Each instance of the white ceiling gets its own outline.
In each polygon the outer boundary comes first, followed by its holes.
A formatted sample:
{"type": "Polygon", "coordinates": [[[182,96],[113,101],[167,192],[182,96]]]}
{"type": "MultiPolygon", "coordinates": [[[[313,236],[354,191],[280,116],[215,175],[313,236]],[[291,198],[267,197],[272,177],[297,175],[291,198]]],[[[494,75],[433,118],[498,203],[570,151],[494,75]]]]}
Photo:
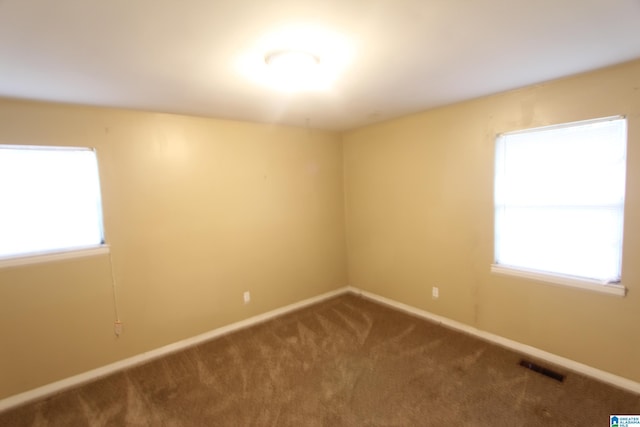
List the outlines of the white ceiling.
{"type": "Polygon", "coordinates": [[[0,96],[128,108],[304,126],[337,130],[348,129],[437,106],[574,74],[640,57],[640,0],[38,0],[0,0],[0,96]],[[339,51],[352,53],[331,89],[294,94],[281,92],[246,76],[237,65],[245,58],[262,68],[264,54],[287,46],[269,46],[285,28],[306,26],[324,31],[339,42],[320,56],[339,51]]]}

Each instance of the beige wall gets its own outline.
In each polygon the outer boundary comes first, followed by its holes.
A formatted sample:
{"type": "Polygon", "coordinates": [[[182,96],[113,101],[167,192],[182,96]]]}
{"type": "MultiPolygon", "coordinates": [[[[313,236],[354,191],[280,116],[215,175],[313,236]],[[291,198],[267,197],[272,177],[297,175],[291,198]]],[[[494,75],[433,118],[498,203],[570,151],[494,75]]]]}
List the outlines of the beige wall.
{"type": "Polygon", "coordinates": [[[438,109],[349,132],[343,135],[349,270],[350,284],[381,295],[550,352],[640,382],[640,220],[640,60],[613,68],[438,109]],[[495,134],[506,131],[620,114],[628,116],[628,168],[624,242],[623,281],[630,291],[625,298],[548,285],[538,282],[490,274],[493,259],[493,163],[495,134]],[[440,299],[431,299],[431,286],[440,286],[440,299]]]}
{"type": "Polygon", "coordinates": [[[113,335],[114,305],[107,255],[28,266],[0,269],[0,398],[55,381],[276,308],[347,285],[343,206],[342,148],[339,134],[202,118],[0,100],[0,144],[71,145],[96,147],[100,164],[107,240],[112,249],[121,317],[125,332],[119,339],[113,335]],[[242,292],[251,290],[252,303],[243,306],[242,292]]]}

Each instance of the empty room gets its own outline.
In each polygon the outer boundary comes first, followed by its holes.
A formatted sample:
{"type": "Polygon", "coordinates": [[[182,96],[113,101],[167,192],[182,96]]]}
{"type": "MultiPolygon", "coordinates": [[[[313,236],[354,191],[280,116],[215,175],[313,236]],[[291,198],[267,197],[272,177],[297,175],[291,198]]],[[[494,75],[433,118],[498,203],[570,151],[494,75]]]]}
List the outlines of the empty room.
{"type": "Polygon", "coordinates": [[[394,0],[284,0],[86,1],[0,0],[0,426],[449,426],[603,426],[640,424],[640,41],[639,0],[542,1],[394,0]]]}

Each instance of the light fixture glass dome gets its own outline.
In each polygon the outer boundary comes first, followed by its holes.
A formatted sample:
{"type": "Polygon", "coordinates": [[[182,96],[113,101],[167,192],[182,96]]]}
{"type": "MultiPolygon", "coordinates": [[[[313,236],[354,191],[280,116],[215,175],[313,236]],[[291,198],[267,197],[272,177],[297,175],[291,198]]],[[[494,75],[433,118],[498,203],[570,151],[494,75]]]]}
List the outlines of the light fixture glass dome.
{"type": "Polygon", "coordinates": [[[309,52],[298,50],[282,50],[269,53],[265,57],[265,62],[272,67],[285,70],[298,70],[300,71],[309,70],[320,63],[320,61],[318,57],[309,52]]]}
{"type": "Polygon", "coordinates": [[[255,82],[271,89],[287,92],[315,92],[331,90],[334,83],[352,60],[353,50],[352,42],[329,29],[303,23],[277,28],[257,39],[254,45],[239,53],[236,60],[236,66],[239,72],[255,82]]]}
{"type": "Polygon", "coordinates": [[[306,89],[312,86],[317,79],[318,70],[320,62],[319,58],[309,52],[301,50],[281,50],[269,53],[265,57],[265,62],[274,81],[281,87],[291,90],[299,90],[306,89]]]}

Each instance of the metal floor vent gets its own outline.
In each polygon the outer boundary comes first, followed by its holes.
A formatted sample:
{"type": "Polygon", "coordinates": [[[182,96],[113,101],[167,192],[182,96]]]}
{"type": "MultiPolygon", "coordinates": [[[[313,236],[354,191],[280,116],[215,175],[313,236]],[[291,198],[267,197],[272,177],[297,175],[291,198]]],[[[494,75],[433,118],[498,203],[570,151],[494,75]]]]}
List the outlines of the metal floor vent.
{"type": "Polygon", "coordinates": [[[565,375],[563,375],[550,369],[544,367],[523,359],[520,361],[519,365],[536,372],[551,378],[562,383],[565,379],[565,375]]]}

